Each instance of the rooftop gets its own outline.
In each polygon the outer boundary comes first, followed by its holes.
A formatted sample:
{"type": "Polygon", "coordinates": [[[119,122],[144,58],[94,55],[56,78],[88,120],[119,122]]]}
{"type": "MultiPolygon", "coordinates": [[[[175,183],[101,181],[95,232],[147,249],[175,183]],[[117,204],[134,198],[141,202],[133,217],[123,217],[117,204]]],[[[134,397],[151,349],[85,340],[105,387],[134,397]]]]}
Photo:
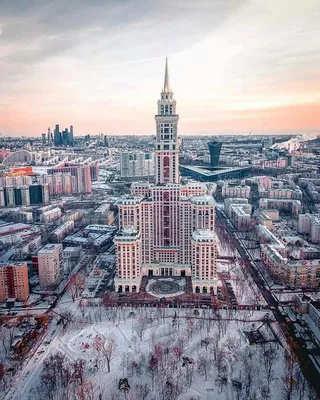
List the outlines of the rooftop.
{"type": "Polygon", "coordinates": [[[49,254],[58,248],[62,248],[62,245],[60,244],[48,244],[43,247],[43,248],[39,250],[38,254],[49,254]]]}
{"type": "Polygon", "coordinates": [[[4,234],[19,230],[29,229],[30,227],[31,226],[26,224],[20,223],[15,223],[13,224],[9,224],[1,225],[0,228],[0,235],[4,235],[4,234]]]}
{"type": "Polygon", "coordinates": [[[208,239],[212,240],[216,239],[216,235],[215,232],[211,231],[208,229],[199,229],[195,231],[194,231],[192,235],[194,239],[204,239],[208,240],[208,239]]]}
{"type": "Polygon", "coordinates": [[[229,173],[246,170],[246,169],[250,169],[252,167],[217,167],[213,169],[203,167],[199,166],[189,165],[181,165],[181,167],[185,169],[207,177],[213,177],[218,176],[223,173],[229,173]]]}
{"type": "Polygon", "coordinates": [[[23,267],[27,266],[27,263],[25,262],[17,262],[13,263],[12,262],[8,263],[0,263],[0,268],[11,267],[23,267]]]}

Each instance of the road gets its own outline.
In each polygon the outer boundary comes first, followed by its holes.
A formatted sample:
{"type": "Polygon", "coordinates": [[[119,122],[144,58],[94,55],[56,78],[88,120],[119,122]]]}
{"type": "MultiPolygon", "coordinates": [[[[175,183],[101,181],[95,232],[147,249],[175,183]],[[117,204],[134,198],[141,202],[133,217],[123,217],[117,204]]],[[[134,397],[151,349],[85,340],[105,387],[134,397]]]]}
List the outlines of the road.
{"type": "Polygon", "coordinates": [[[216,209],[216,215],[220,222],[225,226],[228,233],[233,240],[242,260],[244,261],[244,266],[251,275],[266,301],[270,309],[271,309],[276,320],[279,324],[284,335],[291,344],[291,350],[294,351],[302,367],[303,364],[303,372],[307,380],[312,383],[317,392],[320,393],[320,382],[317,377],[318,373],[309,358],[306,358],[304,354],[300,350],[297,345],[295,337],[289,332],[288,326],[285,318],[280,311],[278,302],[274,296],[271,289],[266,281],[259,272],[259,268],[246,248],[244,242],[240,239],[235,231],[231,222],[219,208],[216,209]]]}
{"type": "Polygon", "coordinates": [[[33,387],[36,381],[35,377],[39,375],[44,361],[56,347],[58,342],[58,337],[62,329],[61,325],[56,327],[56,323],[51,323],[38,346],[26,360],[24,361],[22,369],[15,376],[12,386],[4,398],[4,400],[22,400],[21,393],[30,393],[30,388],[33,387]]]}
{"type": "MultiPolygon", "coordinates": [[[[4,400],[22,400],[21,394],[30,392],[36,381],[36,377],[39,376],[44,360],[49,356],[53,349],[56,349],[59,341],[59,335],[62,329],[62,325],[57,325],[55,318],[48,325],[47,331],[44,334],[41,339],[30,352],[27,357],[23,362],[22,369],[15,375],[14,380],[10,389],[4,398],[4,400]]],[[[76,273],[86,268],[87,264],[91,261],[92,257],[91,255],[84,255],[69,276],[69,280],[76,273]]],[[[47,312],[54,312],[54,308],[65,303],[61,300],[63,295],[67,289],[67,282],[61,291],[57,296],[59,296],[58,301],[54,302],[50,309],[46,309],[47,312]]]]}

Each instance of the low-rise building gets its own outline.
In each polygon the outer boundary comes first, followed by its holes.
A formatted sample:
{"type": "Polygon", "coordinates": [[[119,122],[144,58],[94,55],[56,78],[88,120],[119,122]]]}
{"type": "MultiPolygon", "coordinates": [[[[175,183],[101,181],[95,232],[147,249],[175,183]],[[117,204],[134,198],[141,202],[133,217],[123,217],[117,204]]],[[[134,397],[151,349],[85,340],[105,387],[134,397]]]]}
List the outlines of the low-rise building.
{"type": "Polygon", "coordinates": [[[271,244],[263,244],[261,247],[261,259],[264,263],[272,279],[278,284],[296,288],[307,288],[318,289],[320,286],[320,260],[290,260],[284,255],[285,251],[279,252],[282,250],[271,244]]]}
{"type": "Polygon", "coordinates": [[[60,243],[70,234],[71,234],[74,228],[74,221],[71,220],[64,223],[54,230],[50,235],[50,239],[51,241],[56,243],[60,243]]]}
{"type": "Polygon", "coordinates": [[[272,230],[273,226],[273,222],[271,218],[262,210],[257,210],[255,213],[255,215],[258,221],[258,223],[262,225],[267,227],[270,230],[272,230]]]}
{"type": "Polygon", "coordinates": [[[60,218],[62,214],[61,209],[58,207],[56,207],[48,211],[43,212],[40,216],[40,222],[45,223],[49,223],[55,220],[60,218]]]}
{"type": "Polygon", "coordinates": [[[259,200],[259,208],[264,209],[278,209],[279,211],[286,212],[290,213],[294,215],[299,213],[301,210],[301,204],[300,200],[284,199],[274,199],[264,198],[259,200]]]}
{"type": "Polygon", "coordinates": [[[238,185],[224,184],[222,188],[222,195],[223,197],[240,198],[249,198],[250,194],[250,186],[246,185],[238,185]]]}
{"type": "Polygon", "coordinates": [[[231,215],[231,210],[232,206],[241,206],[248,205],[248,199],[238,198],[226,198],[224,201],[224,210],[226,214],[230,219],[231,215]]]}
{"type": "Polygon", "coordinates": [[[246,204],[242,205],[233,205],[231,208],[231,213],[230,217],[233,222],[233,223],[237,230],[246,230],[250,229],[251,221],[251,208],[252,208],[250,204],[246,204]]]}

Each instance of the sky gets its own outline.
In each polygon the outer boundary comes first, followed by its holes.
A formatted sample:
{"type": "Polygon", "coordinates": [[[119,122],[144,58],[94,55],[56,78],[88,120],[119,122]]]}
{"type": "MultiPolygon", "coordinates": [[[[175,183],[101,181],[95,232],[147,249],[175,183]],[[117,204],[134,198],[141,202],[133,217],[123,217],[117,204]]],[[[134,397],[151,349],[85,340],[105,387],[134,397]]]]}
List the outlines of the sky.
{"type": "Polygon", "coordinates": [[[0,0],[0,133],[4,135],[27,136],[38,136],[57,123],[63,128],[73,125],[75,134],[152,134],[155,130],[154,114],[163,84],[165,59],[168,55],[171,87],[176,97],[180,134],[275,133],[320,132],[320,0],[70,0],[0,0]]]}

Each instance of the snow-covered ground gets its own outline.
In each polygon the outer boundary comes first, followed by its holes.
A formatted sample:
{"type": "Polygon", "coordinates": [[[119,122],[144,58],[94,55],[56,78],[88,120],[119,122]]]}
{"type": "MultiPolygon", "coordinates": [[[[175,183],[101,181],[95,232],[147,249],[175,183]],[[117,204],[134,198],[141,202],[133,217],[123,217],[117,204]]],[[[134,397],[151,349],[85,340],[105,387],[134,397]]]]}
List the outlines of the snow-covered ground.
{"type": "Polygon", "coordinates": [[[250,274],[245,273],[245,271],[238,262],[232,263],[226,262],[217,262],[217,272],[227,272],[230,276],[230,280],[228,279],[231,283],[236,297],[239,304],[244,305],[266,305],[266,302],[263,297],[259,289],[250,274]]]}
{"type": "MultiPolygon", "coordinates": [[[[41,380],[41,368],[26,367],[31,378],[23,385],[19,386],[21,397],[6,397],[13,400],[35,400],[49,398],[55,400],[64,398],[97,400],[101,399],[110,400],[122,399],[133,400],[169,400],[258,399],[266,399],[269,388],[270,399],[280,399],[287,386],[289,372],[285,360],[285,350],[275,339],[272,330],[277,332],[278,328],[276,322],[271,322],[271,330],[263,319],[266,313],[253,311],[221,311],[219,316],[212,310],[181,310],[144,308],[138,309],[100,309],[101,322],[89,323],[91,313],[97,313],[96,308],[90,308],[83,320],[81,313],[77,312],[74,320],[65,331],[56,332],[45,356],[49,362],[40,361],[45,365],[41,380]],[[244,332],[258,332],[270,342],[263,344],[249,345],[244,332]],[[118,389],[118,383],[121,378],[127,378],[131,388],[126,395],[118,389]],[[74,371],[73,378],[66,382],[64,375],[68,370],[74,371]],[[91,397],[80,397],[90,391],[91,397]],[[70,391],[69,397],[63,397],[66,391],[70,391]],[[110,361],[110,372],[108,372],[108,357],[110,361]]],[[[292,399],[297,399],[302,385],[295,384],[292,399]]],[[[294,366],[295,379],[300,376],[298,366],[294,366]]]]}

